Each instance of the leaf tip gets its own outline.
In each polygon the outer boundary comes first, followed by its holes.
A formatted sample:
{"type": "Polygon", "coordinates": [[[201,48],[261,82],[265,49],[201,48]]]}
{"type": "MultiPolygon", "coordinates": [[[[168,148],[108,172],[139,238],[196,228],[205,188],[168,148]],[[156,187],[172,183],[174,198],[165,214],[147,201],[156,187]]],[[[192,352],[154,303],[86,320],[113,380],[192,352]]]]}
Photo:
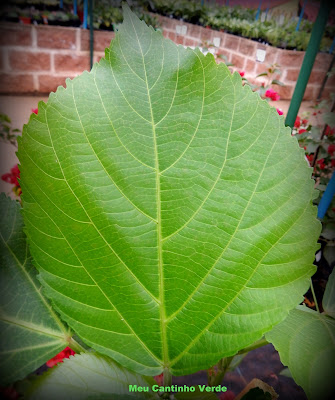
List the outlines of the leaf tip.
{"type": "Polygon", "coordinates": [[[134,19],[139,19],[136,16],[131,10],[128,4],[124,1],[122,4],[122,8],[124,20],[122,26],[125,22],[126,23],[133,20],[134,19]]]}

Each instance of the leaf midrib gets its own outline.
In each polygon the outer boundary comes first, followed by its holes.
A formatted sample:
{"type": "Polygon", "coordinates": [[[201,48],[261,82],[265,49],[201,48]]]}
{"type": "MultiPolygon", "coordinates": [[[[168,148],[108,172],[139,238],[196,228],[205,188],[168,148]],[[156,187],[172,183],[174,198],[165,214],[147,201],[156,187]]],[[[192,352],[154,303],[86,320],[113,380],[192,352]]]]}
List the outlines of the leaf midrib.
{"type": "Polygon", "coordinates": [[[21,328],[40,334],[61,339],[65,342],[65,340],[64,335],[61,334],[54,330],[45,328],[43,325],[40,325],[26,321],[21,319],[13,318],[7,315],[1,315],[1,320],[4,322],[8,324],[15,325],[21,328]]]}
{"type": "Polygon", "coordinates": [[[1,356],[2,356],[5,354],[11,354],[13,355],[17,353],[22,353],[23,351],[27,351],[36,349],[40,349],[54,346],[59,347],[61,343],[63,347],[63,345],[62,341],[57,340],[53,340],[53,341],[40,344],[22,347],[19,347],[15,349],[11,349],[4,351],[0,352],[1,356]]]}
{"type": "Polygon", "coordinates": [[[161,204],[160,175],[157,143],[156,126],[154,120],[153,112],[146,68],[142,47],[135,28],[132,17],[130,19],[137,39],[142,58],[143,68],[145,76],[145,81],[150,112],[151,119],[150,123],[152,128],[154,146],[155,168],[156,190],[157,223],[158,270],[159,272],[159,301],[160,321],[162,338],[163,368],[168,368],[169,361],[167,341],[167,334],[166,330],[167,326],[165,305],[164,300],[164,276],[163,265],[162,242],[162,231],[161,208],[161,204]]]}
{"type": "MultiPolygon", "coordinates": [[[[5,247],[6,247],[16,263],[26,277],[28,281],[31,285],[36,293],[43,303],[48,310],[54,320],[64,335],[56,337],[61,337],[64,339],[69,336],[71,336],[71,334],[66,328],[58,317],[55,313],[42,294],[39,288],[38,288],[28,272],[25,267],[26,263],[28,259],[27,255],[28,249],[28,243],[26,243],[26,253],[25,257],[24,264],[20,262],[11,248],[5,240],[1,232],[0,233],[0,237],[3,242],[5,247]]],[[[16,220],[17,211],[15,211],[15,217],[13,223],[11,235],[13,233],[16,220]]],[[[1,319],[3,319],[3,315],[1,315],[1,319]]]]}

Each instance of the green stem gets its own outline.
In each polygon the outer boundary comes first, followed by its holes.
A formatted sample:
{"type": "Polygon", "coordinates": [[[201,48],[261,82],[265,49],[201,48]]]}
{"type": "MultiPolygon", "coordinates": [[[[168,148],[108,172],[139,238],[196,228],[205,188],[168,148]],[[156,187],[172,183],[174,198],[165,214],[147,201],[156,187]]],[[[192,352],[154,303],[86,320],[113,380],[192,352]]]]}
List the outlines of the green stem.
{"type": "Polygon", "coordinates": [[[227,357],[220,360],[218,364],[218,370],[217,374],[210,376],[209,379],[208,386],[218,386],[222,381],[224,377],[224,376],[228,369],[234,357],[235,356],[230,356],[232,357],[227,357]]]}
{"type": "Polygon", "coordinates": [[[258,348],[268,344],[269,342],[264,338],[261,339],[255,342],[251,345],[241,350],[237,353],[238,355],[243,354],[258,348]]]}
{"type": "Polygon", "coordinates": [[[314,290],[313,284],[312,282],[312,278],[311,281],[311,290],[314,301],[316,308],[317,312],[321,313],[320,312],[318,304],[314,290]]]}
{"type": "MultiPolygon", "coordinates": [[[[209,370],[207,371],[208,381],[208,386],[217,386],[221,383],[233,360],[235,356],[230,356],[232,357],[228,357],[221,359],[217,365],[218,371],[215,375],[214,373],[214,369],[213,368],[213,373],[214,374],[210,375],[209,370]]],[[[266,339],[262,338],[251,345],[239,351],[236,355],[241,355],[258,348],[268,344],[269,343],[266,339]]]]}
{"type": "Polygon", "coordinates": [[[85,352],[85,348],[82,346],[76,341],[72,338],[70,338],[69,342],[69,346],[74,352],[78,353],[85,352]]]}
{"type": "Polygon", "coordinates": [[[171,386],[172,382],[172,376],[168,368],[164,368],[163,373],[163,386],[171,386]]]}
{"type": "MultiPolygon", "coordinates": [[[[164,368],[163,373],[163,386],[166,387],[171,387],[172,383],[172,376],[168,368],[164,368]]],[[[170,393],[167,392],[163,394],[162,398],[165,399],[170,399],[170,393]]]]}

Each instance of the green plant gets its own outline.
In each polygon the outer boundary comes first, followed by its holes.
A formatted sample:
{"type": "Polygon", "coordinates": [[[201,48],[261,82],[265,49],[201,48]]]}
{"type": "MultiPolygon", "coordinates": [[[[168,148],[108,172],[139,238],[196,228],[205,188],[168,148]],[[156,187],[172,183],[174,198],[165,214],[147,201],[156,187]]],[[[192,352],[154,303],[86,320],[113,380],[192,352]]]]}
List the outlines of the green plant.
{"type": "MultiPolygon", "coordinates": [[[[141,22],[125,7],[125,20],[105,56],[90,72],[85,72],[50,95],[47,103],[40,102],[38,115],[32,115],[19,143],[19,153],[25,230],[29,245],[28,249],[18,206],[2,196],[0,209],[6,222],[1,228],[3,267],[1,317],[3,326],[1,342],[5,355],[2,359],[2,380],[6,383],[21,379],[66,346],[84,354],[74,356],[42,377],[25,383],[27,398],[65,397],[66,390],[75,398],[131,398],[129,385],[148,385],[148,391],[135,394],[136,398],[157,398],[157,393],[149,388],[153,381],[143,376],[163,374],[163,387],[171,386],[172,375],[183,375],[219,364],[223,372],[235,355],[260,345],[263,334],[282,321],[302,299],[315,268],[312,264],[320,230],[311,201],[315,189],[304,156],[279,114],[242,82],[239,73],[232,74],[224,64],[217,65],[212,56],[178,46],[141,22]],[[38,269],[38,280],[31,260],[38,269]]],[[[163,397],[170,397],[166,388],[163,397]]]]}
{"type": "Polygon", "coordinates": [[[279,100],[279,96],[276,96],[271,98],[271,96],[266,96],[266,91],[270,89],[275,85],[280,86],[284,86],[284,85],[278,78],[280,77],[281,73],[280,67],[278,64],[274,63],[275,64],[270,64],[265,71],[257,75],[256,78],[265,78],[265,82],[262,82],[261,86],[260,84],[255,85],[251,84],[252,89],[269,100],[279,100]]]}
{"type": "Polygon", "coordinates": [[[327,284],[322,303],[324,311],[322,314],[318,311],[314,311],[304,306],[299,306],[290,312],[288,317],[283,322],[279,324],[270,332],[266,334],[266,338],[273,343],[275,347],[280,353],[283,364],[288,366],[291,373],[296,382],[303,387],[308,398],[317,400],[331,398],[334,392],[333,373],[335,365],[335,348],[333,344],[334,340],[335,324],[335,314],[334,310],[335,300],[335,270],[333,270],[327,284]],[[305,351],[307,347],[310,351],[305,351]],[[318,384],[316,384],[316,377],[318,384]]]}
{"type": "MultiPolygon", "coordinates": [[[[313,116],[316,122],[310,123],[310,113],[307,113],[301,117],[297,117],[292,133],[297,139],[300,145],[305,151],[307,160],[313,168],[313,176],[315,180],[315,185],[319,192],[319,196],[314,200],[314,204],[318,205],[335,168],[335,124],[334,113],[332,112],[330,103],[334,103],[334,94],[330,99],[317,103],[313,108],[313,116]]],[[[326,214],[322,219],[322,230],[320,240],[323,244],[323,252],[329,265],[332,265],[335,261],[335,201],[334,199],[326,214]]]]}
{"type": "Polygon", "coordinates": [[[11,124],[11,120],[8,115],[4,114],[0,114],[0,139],[1,141],[9,143],[17,147],[17,137],[18,135],[21,131],[18,129],[12,129],[11,124]]]}
{"type": "Polygon", "coordinates": [[[19,17],[24,17],[29,18],[31,15],[31,13],[29,9],[19,9],[18,13],[19,15],[19,17]]]}

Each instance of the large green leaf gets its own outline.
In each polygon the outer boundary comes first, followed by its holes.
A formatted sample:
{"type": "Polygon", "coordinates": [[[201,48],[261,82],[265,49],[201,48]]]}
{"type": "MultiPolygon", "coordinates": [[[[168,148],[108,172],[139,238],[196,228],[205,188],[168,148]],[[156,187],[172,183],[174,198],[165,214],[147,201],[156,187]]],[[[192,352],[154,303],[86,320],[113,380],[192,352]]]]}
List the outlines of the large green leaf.
{"type": "Polygon", "coordinates": [[[67,346],[66,339],[69,333],[59,319],[41,292],[41,286],[36,277],[37,272],[32,265],[23,229],[23,221],[20,211],[20,206],[18,202],[12,201],[1,193],[0,200],[1,223],[0,228],[0,291],[1,295],[0,304],[0,364],[1,386],[23,378],[67,346]]]}
{"type": "Polygon", "coordinates": [[[32,383],[26,393],[25,398],[31,400],[53,400],[66,399],[70,400],[103,399],[115,400],[124,399],[159,399],[159,395],[151,390],[151,385],[157,383],[146,379],[142,376],[133,373],[105,358],[92,353],[82,353],[84,354],[72,356],[54,367],[44,374],[32,380],[32,383]],[[140,392],[130,391],[130,385],[139,387],[146,391],[140,392]]]}
{"type": "Polygon", "coordinates": [[[214,365],[221,357],[231,355],[258,339],[300,302],[315,268],[312,264],[320,230],[311,201],[314,188],[304,154],[277,112],[248,87],[243,87],[239,74],[232,75],[224,64],[217,65],[212,56],[178,46],[141,22],[125,7],[125,19],[104,58],[89,71],[84,73],[50,95],[47,104],[39,103],[39,115],[33,115],[25,128],[19,145],[25,221],[33,256],[47,294],[62,316],[84,341],[98,351],[110,356],[126,367],[146,375],[159,375],[165,366],[175,375],[187,374],[214,365]]]}
{"type": "Polygon", "coordinates": [[[329,277],[326,287],[322,302],[323,308],[326,313],[330,316],[334,318],[335,318],[335,269],[333,269],[333,270],[329,277]]]}
{"type": "Polygon", "coordinates": [[[330,399],[335,392],[335,383],[334,379],[335,363],[335,320],[303,306],[299,306],[291,311],[286,319],[266,334],[266,339],[272,343],[278,351],[283,364],[289,367],[292,376],[298,385],[302,386],[308,398],[317,400],[322,399],[330,399]]]}

